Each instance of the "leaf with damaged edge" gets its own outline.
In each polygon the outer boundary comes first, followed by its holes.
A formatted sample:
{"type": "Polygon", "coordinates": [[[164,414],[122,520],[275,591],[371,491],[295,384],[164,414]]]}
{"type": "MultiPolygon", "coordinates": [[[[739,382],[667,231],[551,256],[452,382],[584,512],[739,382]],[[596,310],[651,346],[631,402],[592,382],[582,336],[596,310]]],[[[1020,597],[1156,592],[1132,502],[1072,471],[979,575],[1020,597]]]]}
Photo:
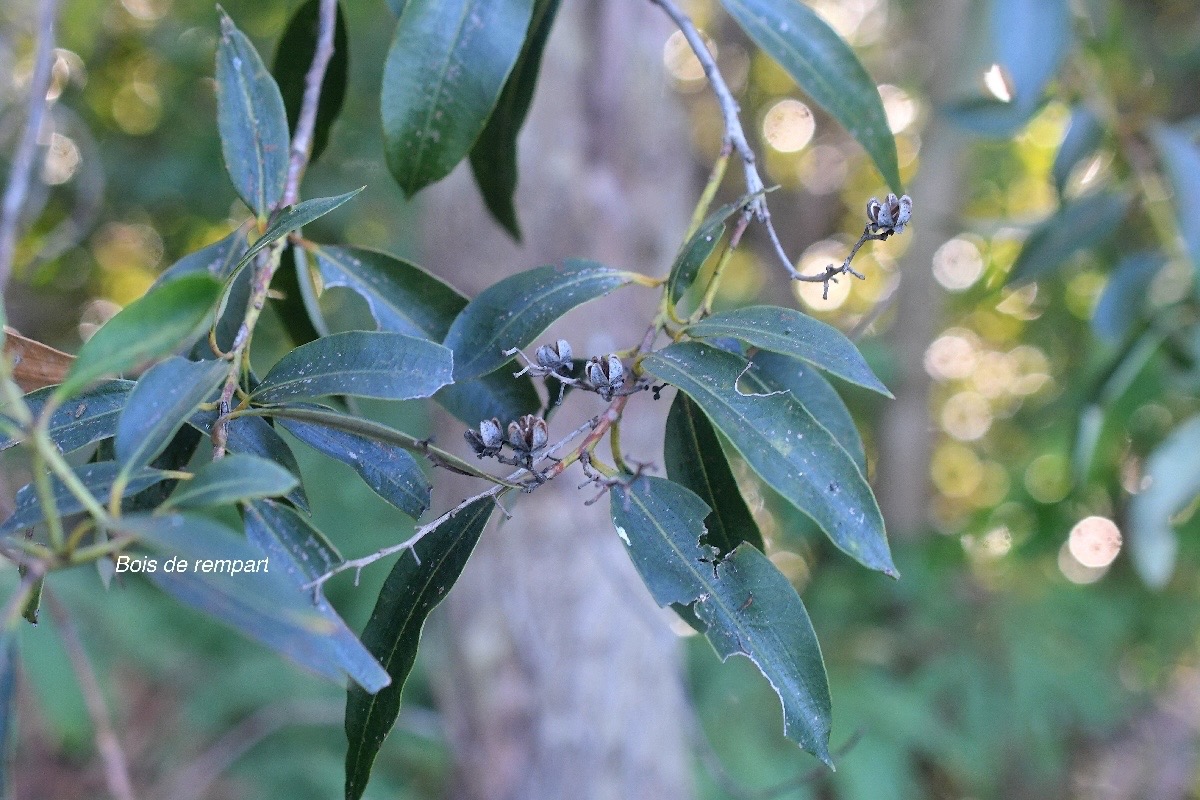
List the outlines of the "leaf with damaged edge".
{"type": "Polygon", "coordinates": [[[373,696],[354,686],[348,691],[345,726],[349,745],[346,758],[345,797],[354,800],[361,797],[366,788],[374,760],[399,714],[402,690],[413,665],[425,619],[458,579],[495,506],[492,498],[484,497],[466,506],[419,541],[413,550],[404,551],[386,580],[362,637],[367,649],[379,659],[392,678],[392,684],[373,696]]]}

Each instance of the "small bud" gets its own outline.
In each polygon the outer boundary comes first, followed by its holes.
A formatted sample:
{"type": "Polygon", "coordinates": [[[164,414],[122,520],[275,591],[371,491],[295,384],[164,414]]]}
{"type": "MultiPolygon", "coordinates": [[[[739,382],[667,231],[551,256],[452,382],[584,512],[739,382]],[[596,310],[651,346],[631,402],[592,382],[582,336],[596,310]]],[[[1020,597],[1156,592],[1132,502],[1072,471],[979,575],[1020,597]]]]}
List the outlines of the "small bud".
{"type": "Polygon", "coordinates": [[[546,446],[548,442],[548,433],[545,420],[535,415],[526,415],[509,423],[507,441],[516,451],[527,454],[531,454],[546,446]]]}
{"type": "Polygon", "coordinates": [[[559,339],[555,345],[541,345],[536,352],[536,358],[538,365],[548,373],[553,372],[565,375],[571,371],[572,363],[572,348],[567,340],[559,339]]]}
{"type": "Polygon", "coordinates": [[[481,458],[498,454],[502,448],[503,444],[502,430],[499,421],[494,418],[490,420],[484,420],[480,422],[478,432],[469,428],[464,434],[465,439],[475,452],[477,456],[481,458]]]}

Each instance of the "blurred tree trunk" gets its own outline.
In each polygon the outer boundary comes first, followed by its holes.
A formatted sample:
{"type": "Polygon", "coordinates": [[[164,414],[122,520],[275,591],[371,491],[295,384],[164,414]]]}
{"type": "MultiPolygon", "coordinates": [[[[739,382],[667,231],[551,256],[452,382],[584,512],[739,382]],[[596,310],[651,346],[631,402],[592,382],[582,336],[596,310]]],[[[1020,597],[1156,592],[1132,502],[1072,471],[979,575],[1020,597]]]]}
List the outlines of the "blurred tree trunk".
{"type": "MultiPolygon", "coordinates": [[[[942,296],[931,269],[934,252],[954,233],[963,199],[963,136],[935,112],[922,134],[919,170],[908,191],[914,202],[914,223],[910,229],[913,238],[900,264],[901,281],[897,290],[896,320],[886,335],[895,349],[899,375],[891,387],[896,399],[886,405],[880,431],[877,493],[889,531],[898,536],[922,532],[929,523],[930,463],[935,432],[930,409],[930,379],[924,367],[924,354],[941,324],[942,296]]],[[[967,5],[957,0],[942,0],[919,4],[908,45],[930,69],[925,80],[925,95],[933,106],[945,101],[954,81],[965,30],[967,5]]]]}
{"type": "MultiPolygon", "coordinates": [[[[464,574],[430,625],[427,656],[457,762],[455,797],[470,800],[549,800],[603,798],[674,800],[691,796],[683,719],[686,710],[678,642],[635,573],[611,526],[607,497],[585,508],[596,488],[576,489],[583,476],[575,470],[513,504],[511,519],[486,532],[464,574]]],[[[521,143],[519,209],[526,245],[517,247],[489,220],[466,169],[426,194],[425,263],[466,291],[475,293],[505,275],[569,257],[591,258],[613,266],[664,275],[684,232],[694,192],[685,119],[662,75],[661,49],[669,30],[666,18],[652,5],[614,1],[563,4],[546,56],[536,100],[521,143]]],[[[579,311],[544,338],[568,337],[579,357],[637,344],[655,311],[655,293],[631,287],[579,311]]],[[[661,429],[667,402],[654,403],[648,393],[631,399],[623,432],[630,457],[661,463],[661,429]]],[[[552,442],[603,408],[598,397],[577,395],[551,422],[552,442]]],[[[446,506],[478,489],[448,482],[434,502],[446,506]]],[[[462,440],[462,425],[445,419],[439,436],[449,447],[462,440]]]]}

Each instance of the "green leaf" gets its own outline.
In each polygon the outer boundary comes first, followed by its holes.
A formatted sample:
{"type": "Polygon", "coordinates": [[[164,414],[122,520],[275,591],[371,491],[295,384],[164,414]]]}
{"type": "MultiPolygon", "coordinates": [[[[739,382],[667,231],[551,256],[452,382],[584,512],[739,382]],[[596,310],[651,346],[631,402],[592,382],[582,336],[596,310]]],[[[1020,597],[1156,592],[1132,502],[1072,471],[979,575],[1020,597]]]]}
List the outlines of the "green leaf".
{"type": "Polygon", "coordinates": [[[533,0],[410,0],[400,16],[384,68],[381,104],[387,165],[407,198],[426,186],[446,176],[471,150],[496,105],[506,81],[518,57],[531,17],[533,0]]]}
{"type": "Polygon", "coordinates": [[[637,278],[636,274],[612,269],[591,261],[569,260],[560,266],[543,266],[508,277],[486,289],[467,305],[453,323],[443,343],[455,353],[454,380],[463,381],[492,372],[510,359],[505,350],[526,347],[555,320],[576,306],[605,295],[637,278]]]}
{"type": "Polygon", "coordinates": [[[1124,256],[1111,273],[1093,310],[1092,323],[1093,331],[1101,338],[1116,344],[1131,331],[1146,307],[1146,288],[1166,262],[1165,255],[1156,251],[1143,251],[1124,256]]]}
{"type": "Polygon", "coordinates": [[[1200,448],[1200,417],[1192,417],[1174,430],[1147,458],[1143,472],[1143,488],[1131,498],[1129,506],[1129,547],[1134,567],[1145,583],[1152,588],[1163,588],[1173,573],[1179,545],[1177,536],[1172,526],[1172,517],[1191,503],[1200,492],[1200,460],[1195,457],[1200,448]]]}
{"type": "Polygon", "coordinates": [[[815,369],[803,362],[775,353],[760,351],[753,356],[754,370],[765,379],[791,392],[792,397],[805,407],[821,425],[827,429],[852,458],[864,476],[867,472],[865,451],[859,431],[844,402],[835,388],[815,369]]]}
{"type": "MultiPolygon", "coordinates": [[[[242,416],[229,420],[226,426],[227,450],[232,453],[244,453],[258,456],[274,462],[293,475],[299,477],[301,473],[294,455],[287,444],[265,419],[255,416],[242,416]]],[[[188,422],[191,426],[210,436],[217,417],[215,410],[195,414],[188,422]]],[[[303,510],[309,510],[308,500],[302,486],[298,486],[287,494],[287,499],[303,510]]]]}
{"type": "Polygon", "coordinates": [[[537,413],[542,404],[533,380],[528,374],[515,379],[512,375],[521,368],[513,361],[509,361],[496,370],[482,377],[445,386],[433,397],[439,404],[457,419],[471,427],[476,426],[481,420],[495,418],[507,422],[527,414],[537,413]]]}
{"type": "Polygon", "coordinates": [[[184,482],[164,504],[163,508],[193,508],[222,506],[248,500],[281,496],[298,487],[299,481],[296,476],[275,462],[261,457],[243,454],[228,454],[223,458],[209,462],[198,469],[192,479],[184,482]]]}
{"type": "Polygon", "coordinates": [[[860,469],[832,435],[792,395],[758,373],[740,356],[697,342],[681,342],[649,355],[642,362],[643,369],[680,389],[693,399],[760,477],[806,515],[812,518],[838,547],[864,565],[895,577],[896,571],[891,558],[878,505],[860,469]]]}
{"type": "Polygon", "coordinates": [[[706,543],[717,548],[722,555],[730,553],[742,542],[748,542],[762,551],[764,547],[760,531],[743,498],[715,430],[696,404],[680,391],[672,404],[666,423],[664,451],[664,460],[668,477],[696,494],[712,510],[704,521],[707,532],[706,543]]]}
{"type": "Polygon", "coordinates": [[[9,797],[11,779],[9,768],[13,761],[12,757],[15,747],[16,725],[18,709],[17,696],[17,675],[19,664],[18,641],[17,633],[6,626],[0,632],[0,797],[9,797]]]}
{"type": "Polygon", "coordinates": [[[388,5],[394,16],[398,17],[402,15],[406,6],[407,6],[408,0],[387,0],[388,5]]]}
{"type": "Polygon", "coordinates": [[[157,278],[152,289],[183,275],[205,272],[219,279],[223,280],[229,276],[247,248],[246,226],[242,225],[222,239],[187,255],[177,261],[157,278]]]}
{"type": "Polygon", "coordinates": [[[416,552],[404,551],[386,580],[362,637],[363,643],[381,662],[392,679],[391,685],[373,696],[352,686],[348,692],[345,727],[349,744],[346,759],[345,797],[351,800],[361,798],[369,779],[373,763],[399,712],[403,687],[413,665],[425,619],[458,579],[495,506],[493,499],[486,497],[469,504],[429,533],[415,545],[416,552]]]}
{"type": "MultiPolygon", "coordinates": [[[[289,128],[295,130],[298,121],[305,91],[305,79],[312,62],[318,41],[320,0],[308,0],[295,11],[279,43],[272,67],[272,71],[285,105],[289,128]]],[[[348,41],[341,3],[337,3],[332,54],[320,90],[309,162],[314,163],[325,149],[330,129],[342,107],[348,76],[348,41]]]]}
{"type": "Polygon", "coordinates": [[[781,66],[812,99],[832,116],[862,145],[894,192],[902,193],[895,143],[887,123],[882,101],[873,81],[850,48],[827,23],[803,3],[774,0],[721,0],[724,7],[756,44],[781,66]]]}
{"type": "Polygon", "coordinates": [[[331,212],[345,203],[362,191],[365,187],[337,196],[311,199],[286,207],[273,217],[265,232],[243,255],[232,272],[239,272],[257,253],[288,234],[331,212]]]}
{"type": "Polygon", "coordinates": [[[670,303],[674,304],[679,301],[695,281],[703,265],[716,247],[725,231],[727,220],[746,206],[752,196],[745,196],[734,202],[724,205],[706,218],[695,232],[682,247],[673,264],[668,279],[668,294],[670,303]]]}
{"type": "Polygon", "coordinates": [[[207,326],[221,287],[211,275],[199,273],[184,276],[155,288],[126,307],[106,323],[84,344],[64,381],[53,393],[56,398],[66,398],[103,376],[121,372],[168,352],[197,337],[207,326]]]}
{"type": "MultiPolygon", "coordinates": [[[[29,484],[19,489],[16,494],[13,513],[0,526],[0,534],[8,534],[37,524],[44,518],[44,511],[34,486],[29,484]]],[[[107,504],[113,486],[121,467],[116,461],[104,461],[84,465],[74,470],[77,478],[102,504],[107,504]]],[[[51,487],[59,517],[65,517],[84,510],[84,506],[56,476],[51,477],[51,487]]],[[[168,477],[162,470],[142,468],[134,471],[128,477],[121,497],[129,497],[168,477]]]]}
{"type": "Polygon", "coordinates": [[[736,338],[753,346],[806,361],[847,381],[879,393],[890,398],[892,394],[873,373],[853,343],[834,327],[795,310],[774,306],[753,306],[711,316],[686,329],[689,335],[697,339],[736,338]]]}
{"type": "Polygon", "coordinates": [[[1131,199],[1128,195],[1112,192],[1102,192],[1066,203],[1052,216],[1040,224],[1030,233],[1008,277],[1008,284],[1020,283],[1034,279],[1059,266],[1079,250],[1100,245],[1113,236],[1131,206],[1131,199]]]}
{"type": "MultiPolygon", "coordinates": [[[[1200,273],[1200,225],[1197,221],[1197,211],[1200,207],[1200,148],[1192,137],[1178,128],[1158,127],[1152,131],[1152,138],[1171,182],[1173,193],[1172,201],[1179,224],[1180,231],[1195,269],[1200,273]]],[[[1196,285],[1200,289],[1200,280],[1196,285]]]]}
{"type": "MultiPolygon", "coordinates": [[[[432,488],[416,459],[401,446],[387,444],[353,433],[315,423],[279,417],[277,423],[298,439],[323,454],[351,466],[372,491],[409,516],[417,518],[430,507],[432,488]]],[[[335,414],[331,409],[317,406],[320,410],[335,414]]]]}
{"type": "Polygon", "coordinates": [[[128,515],[115,522],[117,530],[134,537],[139,548],[152,558],[156,569],[143,572],[147,578],[178,601],[212,617],[336,683],[344,681],[349,670],[334,641],[338,626],[313,604],[313,592],[295,586],[280,558],[265,554],[240,536],[216,521],[193,514],[128,515]],[[180,562],[186,562],[185,572],[177,569],[180,562]]]}
{"type": "Polygon", "coordinates": [[[442,280],[412,263],[381,252],[355,247],[318,246],[311,248],[325,288],[346,287],[358,293],[366,302],[379,329],[442,341],[455,318],[467,304],[467,298],[442,280]]]}
{"type": "Polygon", "coordinates": [[[1055,157],[1052,168],[1052,175],[1058,194],[1062,194],[1073,169],[1079,162],[1096,150],[1102,140],[1104,131],[1099,119],[1091,109],[1082,104],[1073,108],[1068,128],[1055,157]]]}
{"type": "Polygon", "coordinates": [[[271,279],[268,301],[278,317],[292,347],[309,343],[330,332],[324,322],[319,306],[313,307],[307,301],[303,282],[312,280],[308,273],[307,254],[303,247],[292,245],[282,248],[279,266],[271,279]],[[318,323],[324,330],[318,330],[318,323]]]}
{"type": "MultiPolygon", "coordinates": [[[[268,500],[257,500],[246,506],[246,533],[250,543],[267,556],[272,567],[286,575],[301,596],[310,598],[314,593],[308,586],[342,561],[341,557],[320,531],[306,521],[290,508],[268,500]]],[[[359,686],[368,693],[375,693],[391,683],[391,677],[348,627],[318,590],[313,602],[318,613],[330,625],[329,644],[336,656],[338,665],[359,686]]]]}
{"type": "Polygon", "coordinates": [[[704,633],[723,661],[736,654],[749,658],[768,680],[783,704],[785,735],[832,767],[828,746],[831,724],[831,700],[820,648],[805,607],[792,586],[761,552],[745,542],[724,560],[717,560],[712,550],[699,543],[705,532],[703,520],[710,510],[696,494],[663,478],[641,477],[630,485],[612,488],[611,512],[617,531],[650,592],[659,605],[694,603],[694,612],[706,629],[704,633]]]}
{"type": "Polygon", "coordinates": [[[296,398],[311,398],[338,394],[396,400],[428,397],[452,380],[453,359],[449,350],[433,342],[401,334],[385,332],[346,331],[328,336],[297,348],[286,355],[275,364],[252,394],[256,402],[267,403],[296,398]]]}
{"type": "Polygon", "coordinates": [[[487,207],[494,219],[519,241],[521,234],[514,204],[514,197],[518,180],[517,149],[518,136],[532,101],[540,68],[544,48],[561,0],[534,0],[532,14],[524,44],[497,103],[482,132],[469,153],[473,173],[487,207]]]}
{"type": "Polygon", "coordinates": [[[219,8],[221,35],[217,46],[216,71],[218,125],[226,168],[239,196],[261,218],[266,218],[281,199],[286,183],[290,140],[286,112],[280,91],[249,39],[239,31],[225,12],[219,8]]]}
{"type": "Polygon", "coordinates": [[[209,398],[228,374],[231,365],[224,361],[192,361],[175,356],[157,364],[141,376],[130,393],[117,425],[115,448],[117,459],[127,469],[146,466],[165,448],[175,434],[204,401],[209,398]]]}
{"type": "Polygon", "coordinates": [[[1072,42],[1073,36],[1071,15],[1068,0],[992,0],[990,27],[991,39],[998,63],[1003,67],[1009,79],[1013,105],[1032,114],[1072,42]]]}
{"type": "MultiPolygon", "coordinates": [[[[52,413],[47,426],[47,433],[61,452],[70,452],[115,435],[118,417],[134,385],[133,381],[111,380],[78,395],[52,413]]],[[[34,391],[24,397],[31,413],[35,418],[39,416],[46,402],[55,390],[53,386],[34,391]]],[[[3,436],[0,440],[0,451],[16,445],[18,439],[3,436]]]]}

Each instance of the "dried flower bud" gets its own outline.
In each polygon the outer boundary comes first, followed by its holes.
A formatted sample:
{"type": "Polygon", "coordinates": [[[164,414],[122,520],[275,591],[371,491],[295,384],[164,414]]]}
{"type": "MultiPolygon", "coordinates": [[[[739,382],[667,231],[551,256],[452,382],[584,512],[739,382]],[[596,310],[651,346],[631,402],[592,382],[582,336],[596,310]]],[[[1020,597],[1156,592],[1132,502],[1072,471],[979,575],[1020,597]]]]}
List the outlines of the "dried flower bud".
{"type": "Polygon", "coordinates": [[[490,420],[484,420],[480,422],[478,431],[470,429],[464,432],[464,437],[479,458],[494,456],[501,451],[503,444],[502,430],[499,421],[494,418],[490,420]]]}
{"type": "Polygon", "coordinates": [[[567,340],[559,339],[555,345],[541,345],[536,352],[536,358],[538,365],[548,373],[553,372],[565,375],[570,373],[572,365],[572,348],[567,340]]]}
{"type": "Polygon", "coordinates": [[[513,449],[526,454],[534,453],[547,445],[548,441],[548,433],[545,420],[535,415],[525,415],[517,420],[509,423],[507,441],[513,449]]]}
{"type": "Polygon", "coordinates": [[[621,360],[615,355],[610,355],[603,357],[592,356],[586,367],[586,374],[588,382],[595,391],[605,400],[610,400],[624,386],[625,378],[625,372],[621,360]]]}
{"type": "Polygon", "coordinates": [[[871,198],[867,205],[867,215],[869,222],[869,226],[872,232],[902,233],[911,217],[912,201],[908,194],[898,198],[894,193],[889,193],[882,204],[875,198],[871,198]]]}

